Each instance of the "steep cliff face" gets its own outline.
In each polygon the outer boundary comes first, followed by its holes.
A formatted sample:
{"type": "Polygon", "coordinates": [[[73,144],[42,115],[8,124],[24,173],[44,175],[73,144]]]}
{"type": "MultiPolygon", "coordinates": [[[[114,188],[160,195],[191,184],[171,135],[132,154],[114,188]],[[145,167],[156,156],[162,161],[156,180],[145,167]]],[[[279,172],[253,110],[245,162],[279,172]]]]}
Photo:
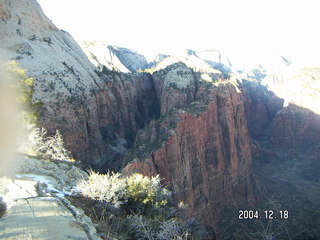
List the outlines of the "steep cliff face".
{"type": "MultiPolygon", "coordinates": [[[[154,94],[155,90],[151,76],[148,74],[137,74],[129,75],[121,73],[109,72],[110,73],[100,76],[105,80],[108,90],[98,91],[87,104],[88,113],[84,115],[88,117],[86,124],[87,136],[91,137],[91,144],[101,144],[98,156],[95,162],[89,155],[84,159],[87,159],[87,165],[96,167],[102,171],[109,169],[117,169],[121,164],[121,158],[126,149],[132,145],[137,131],[142,128],[151,120],[159,116],[159,105],[157,96],[154,94]],[[99,136],[98,140],[95,136],[99,136]]],[[[86,153],[91,154],[92,150],[90,147],[86,153]]]]}
{"type": "Polygon", "coordinates": [[[147,174],[159,174],[164,178],[164,182],[170,185],[175,193],[177,201],[182,201],[188,204],[187,215],[192,216],[197,216],[202,222],[211,226],[217,235],[221,234],[217,225],[221,217],[221,212],[224,207],[234,204],[252,204],[254,200],[252,193],[251,154],[247,126],[241,92],[232,84],[221,84],[216,87],[200,86],[199,93],[206,93],[207,100],[202,99],[187,108],[176,110],[168,117],[155,122],[138,134],[136,142],[136,149],[131,157],[136,157],[135,161],[127,166],[123,171],[129,173],[137,171],[147,174]]]}
{"type": "Polygon", "coordinates": [[[319,143],[320,137],[320,116],[309,110],[298,106],[291,103],[289,106],[278,112],[273,120],[272,125],[272,142],[274,145],[281,146],[295,147],[305,145],[314,145],[319,143]]]}
{"type": "Polygon", "coordinates": [[[319,78],[319,68],[304,68],[292,74],[289,70],[287,74],[276,76],[272,75],[265,78],[262,83],[267,85],[267,88],[258,82],[242,80],[241,90],[244,94],[244,99],[249,131],[252,138],[256,140],[264,140],[268,142],[271,148],[284,147],[291,148],[306,144],[313,144],[320,140],[318,107],[315,103],[319,101],[319,89],[317,81],[319,78]]]}
{"type": "Polygon", "coordinates": [[[89,96],[92,89],[101,88],[102,82],[95,72],[95,68],[86,57],[79,46],[75,42],[70,35],[63,31],[58,30],[55,26],[43,13],[38,3],[34,0],[16,1],[7,0],[0,2],[3,16],[0,22],[1,33],[0,34],[0,48],[1,56],[8,60],[14,60],[18,61],[21,67],[27,70],[27,74],[35,79],[35,90],[34,99],[43,102],[44,106],[42,111],[41,122],[51,133],[57,129],[61,130],[70,148],[74,150],[85,145],[88,147],[85,143],[79,141],[87,136],[83,132],[84,112],[86,108],[84,104],[89,96]]]}
{"type": "Polygon", "coordinates": [[[150,120],[159,116],[159,108],[157,96],[152,92],[155,92],[152,79],[149,74],[139,74],[127,75],[122,73],[110,72],[108,73],[99,73],[105,84],[104,89],[97,89],[83,99],[79,98],[73,98],[68,104],[58,106],[53,112],[59,116],[58,122],[51,118],[51,114],[46,112],[43,114],[48,118],[44,125],[47,129],[59,129],[63,131],[67,145],[77,159],[81,160],[85,166],[90,166],[101,171],[105,171],[108,169],[116,170],[121,164],[116,162],[133,143],[136,132],[147,124],[150,120]],[[76,111],[75,115],[69,115],[66,109],[71,108],[76,111]]]}
{"type": "MultiPolygon", "coordinates": [[[[58,129],[62,133],[68,147],[76,158],[86,164],[104,170],[116,160],[132,142],[136,131],[143,126],[151,119],[158,116],[157,97],[154,93],[153,81],[148,74],[135,74],[129,75],[106,71],[102,72],[91,63],[83,51],[68,33],[57,29],[53,23],[44,15],[38,3],[34,0],[15,1],[11,0],[0,1],[1,16],[0,23],[1,32],[0,37],[0,53],[5,59],[18,61],[21,67],[27,70],[27,74],[35,79],[35,90],[34,99],[42,102],[41,124],[51,133],[58,129]]],[[[125,49],[112,49],[119,55],[119,51],[125,51],[125,49]]]]}
{"type": "Polygon", "coordinates": [[[293,147],[309,144],[313,145],[320,140],[319,118],[320,108],[318,103],[320,99],[320,87],[319,83],[320,75],[320,68],[314,67],[306,67],[289,71],[277,76],[271,76],[265,79],[265,84],[279,96],[285,99],[287,106],[277,113],[272,123],[272,141],[274,145],[293,147]]]}
{"type": "Polygon", "coordinates": [[[246,117],[248,124],[248,128],[251,136],[255,139],[261,139],[266,137],[266,130],[270,129],[271,124],[277,112],[283,108],[284,100],[276,95],[271,91],[257,82],[242,80],[240,87],[243,94],[243,98],[245,105],[245,111],[246,117]]]}
{"type": "Polygon", "coordinates": [[[125,48],[118,47],[114,46],[108,46],[109,51],[120,60],[123,65],[126,66],[127,69],[132,72],[135,72],[139,70],[145,70],[148,64],[146,58],[142,55],[132,51],[132,50],[125,48]]]}
{"type": "MultiPolygon", "coordinates": [[[[294,78],[285,75],[281,78],[273,78],[272,84],[268,85],[268,90],[259,83],[249,82],[243,82],[242,89],[251,140],[251,150],[252,154],[254,179],[259,183],[261,195],[260,201],[256,202],[256,207],[262,209],[288,209],[295,214],[295,218],[287,222],[285,228],[279,224],[276,231],[279,238],[287,239],[293,236],[298,239],[317,239],[320,235],[318,226],[319,206],[319,194],[320,190],[318,186],[319,176],[319,144],[320,139],[318,107],[315,103],[319,100],[319,89],[317,85],[319,73],[318,69],[305,69],[303,74],[294,78]],[[275,94],[269,90],[274,90],[275,94]]],[[[252,234],[264,230],[254,225],[251,229],[252,234]]]]}

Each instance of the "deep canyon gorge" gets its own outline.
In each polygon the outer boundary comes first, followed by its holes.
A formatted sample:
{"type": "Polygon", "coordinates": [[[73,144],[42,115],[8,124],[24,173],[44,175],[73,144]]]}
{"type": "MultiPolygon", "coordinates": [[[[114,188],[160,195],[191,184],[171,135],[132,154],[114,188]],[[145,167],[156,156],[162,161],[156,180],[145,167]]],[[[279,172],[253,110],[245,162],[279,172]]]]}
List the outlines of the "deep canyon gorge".
{"type": "MultiPolygon", "coordinates": [[[[67,32],[58,29],[45,15],[36,0],[2,0],[0,4],[0,54],[5,59],[17,61],[35,81],[34,100],[42,102],[40,125],[52,134],[57,130],[61,131],[67,148],[84,169],[91,168],[103,173],[109,170],[118,171],[128,175],[138,172],[148,176],[160,175],[165,185],[172,191],[176,202],[184,202],[187,206],[184,213],[189,217],[195,217],[208,228],[211,239],[252,239],[255,233],[264,231],[260,223],[238,220],[239,209],[271,209],[275,211],[288,210],[291,216],[279,233],[279,239],[286,239],[289,231],[291,239],[319,239],[320,169],[319,159],[320,117],[316,112],[292,102],[287,102],[259,79],[246,75],[233,73],[200,58],[195,52],[189,51],[182,57],[169,56],[149,65],[143,56],[125,48],[101,46],[95,52],[94,43],[85,45],[81,48],[67,32]],[[105,63],[99,54],[104,54],[109,62],[105,63]]],[[[273,88],[284,87],[276,79],[268,76],[273,88]]],[[[320,93],[318,88],[313,100],[317,102],[320,93]]]]}

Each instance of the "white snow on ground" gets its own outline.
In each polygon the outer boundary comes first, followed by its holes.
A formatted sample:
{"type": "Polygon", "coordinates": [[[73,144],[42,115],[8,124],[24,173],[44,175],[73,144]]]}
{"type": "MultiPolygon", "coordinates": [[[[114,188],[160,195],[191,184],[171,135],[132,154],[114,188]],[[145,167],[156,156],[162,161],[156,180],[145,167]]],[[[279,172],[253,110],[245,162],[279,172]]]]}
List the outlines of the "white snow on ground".
{"type": "Polygon", "coordinates": [[[17,173],[15,177],[18,179],[31,180],[36,182],[39,183],[45,184],[48,191],[59,197],[64,197],[64,196],[69,194],[70,192],[63,191],[59,190],[55,187],[54,188],[54,183],[52,183],[52,179],[50,180],[51,179],[47,176],[43,176],[31,174],[25,174],[21,175],[17,173]]]}

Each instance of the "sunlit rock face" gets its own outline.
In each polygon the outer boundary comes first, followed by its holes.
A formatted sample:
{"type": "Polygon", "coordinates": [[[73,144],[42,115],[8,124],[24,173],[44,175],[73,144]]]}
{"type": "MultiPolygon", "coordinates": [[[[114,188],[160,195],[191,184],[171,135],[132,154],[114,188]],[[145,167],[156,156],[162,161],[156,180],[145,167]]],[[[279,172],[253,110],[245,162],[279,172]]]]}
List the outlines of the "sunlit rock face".
{"type": "Polygon", "coordinates": [[[320,108],[319,104],[320,98],[320,87],[319,83],[320,77],[320,68],[316,67],[303,67],[294,65],[277,74],[267,75],[262,83],[265,85],[278,96],[284,99],[284,109],[278,112],[272,124],[272,138],[274,144],[291,147],[294,146],[301,146],[307,144],[314,144],[320,140],[319,120],[320,108]]]}
{"type": "Polygon", "coordinates": [[[320,96],[320,87],[319,83],[320,75],[320,67],[311,67],[291,66],[284,71],[274,74],[267,75],[262,84],[266,85],[269,89],[273,91],[279,96],[285,99],[287,105],[291,103],[309,109],[314,112],[318,114],[320,113],[320,108],[318,103],[320,96]]]}
{"type": "MultiPolygon", "coordinates": [[[[242,92],[234,84],[216,84],[208,83],[195,76],[195,82],[190,83],[191,87],[197,82],[198,88],[194,97],[190,102],[182,97],[188,92],[186,88],[179,88],[172,86],[180,95],[167,89],[165,93],[178,97],[180,104],[169,108],[161,106],[162,111],[166,113],[164,117],[152,122],[145,128],[138,133],[134,147],[127,155],[135,160],[126,166],[123,171],[128,174],[135,172],[141,172],[148,175],[160,174],[164,179],[164,183],[169,185],[175,194],[176,200],[185,202],[188,206],[186,214],[190,216],[196,216],[203,223],[211,227],[217,237],[220,233],[220,227],[218,223],[223,217],[220,213],[224,207],[232,205],[254,204],[253,190],[253,181],[250,144],[242,92]]],[[[167,67],[167,74],[170,74],[171,67],[167,67]]],[[[161,101],[165,106],[168,102],[161,101]]]]}
{"type": "MultiPolygon", "coordinates": [[[[45,16],[37,2],[33,0],[15,1],[1,1],[0,6],[3,16],[0,22],[1,33],[0,42],[0,50],[1,54],[7,56],[7,60],[15,60],[19,62],[20,67],[27,70],[27,74],[35,79],[35,90],[34,99],[43,102],[44,106],[42,111],[41,122],[51,133],[59,128],[67,139],[80,139],[83,132],[80,126],[84,121],[84,115],[81,114],[84,110],[82,103],[86,102],[91,89],[99,88],[100,79],[95,72],[95,68],[86,57],[86,56],[68,33],[58,30],[52,22],[45,16]]],[[[88,143],[80,142],[76,141],[66,141],[69,148],[74,150],[79,148],[80,155],[84,155],[84,151],[89,148],[88,143]]]]}
{"type": "Polygon", "coordinates": [[[146,58],[142,55],[132,51],[132,50],[126,48],[122,48],[108,45],[102,42],[94,41],[87,41],[80,43],[83,49],[92,63],[96,66],[102,69],[104,67],[110,70],[114,70],[122,72],[135,72],[146,69],[148,64],[146,58]]]}
{"type": "MultiPolygon", "coordinates": [[[[60,130],[66,142],[67,148],[72,151],[73,156],[85,164],[107,169],[106,162],[111,162],[119,157],[132,141],[137,130],[142,127],[152,118],[157,115],[156,97],[152,80],[148,74],[138,74],[130,76],[111,74],[103,74],[90,61],[80,47],[69,34],[56,28],[54,24],[44,15],[38,3],[34,0],[13,1],[0,1],[1,16],[0,23],[1,32],[0,37],[0,51],[2,56],[6,55],[8,60],[16,60],[22,68],[27,69],[27,74],[35,79],[35,89],[34,100],[44,103],[41,115],[41,125],[51,133],[60,130]]],[[[113,54],[119,56],[125,49],[113,48],[113,54]]],[[[142,65],[146,63],[142,60],[142,65]]]]}
{"type": "Polygon", "coordinates": [[[8,1],[2,1],[0,5],[2,9],[7,9],[5,12],[7,17],[0,20],[1,30],[1,36],[0,47],[1,53],[6,55],[8,59],[19,61],[22,67],[27,69],[30,75],[36,77],[36,85],[35,98],[40,101],[47,102],[51,101],[56,102],[59,97],[64,99],[82,93],[88,93],[91,87],[97,86],[95,82],[99,79],[94,72],[95,68],[90,63],[81,49],[75,42],[69,34],[56,28],[54,24],[44,15],[39,4],[35,0],[15,1],[6,0],[8,1]]]}
{"type": "Polygon", "coordinates": [[[184,64],[180,62],[172,65],[163,70],[158,71],[153,74],[153,79],[155,83],[157,94],[159,97],[161,108],[161,114],[165,115],[171,110],[176,107],[185,105],[190,103],[195,100],[196,94],[196,77],[192,70],[184,64]]]}

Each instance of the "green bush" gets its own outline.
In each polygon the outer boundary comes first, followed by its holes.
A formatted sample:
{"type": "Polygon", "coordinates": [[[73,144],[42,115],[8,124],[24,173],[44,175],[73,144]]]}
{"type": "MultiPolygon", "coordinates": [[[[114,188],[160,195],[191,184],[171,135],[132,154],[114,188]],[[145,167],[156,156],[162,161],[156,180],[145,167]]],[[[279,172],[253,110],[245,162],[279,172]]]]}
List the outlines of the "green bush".
{"type": "Polygon", "coordinates": [[[170,192],[166,189],[161,187],[160,179],[159,175],[155,177],[150,178],[141,174],[134,174],[127,178],[127,199],[131,199],[135,202],[140,202],[144,204],[151,204],[157,206],[165,206],[168,202],[170,196],[170,192]]]}

